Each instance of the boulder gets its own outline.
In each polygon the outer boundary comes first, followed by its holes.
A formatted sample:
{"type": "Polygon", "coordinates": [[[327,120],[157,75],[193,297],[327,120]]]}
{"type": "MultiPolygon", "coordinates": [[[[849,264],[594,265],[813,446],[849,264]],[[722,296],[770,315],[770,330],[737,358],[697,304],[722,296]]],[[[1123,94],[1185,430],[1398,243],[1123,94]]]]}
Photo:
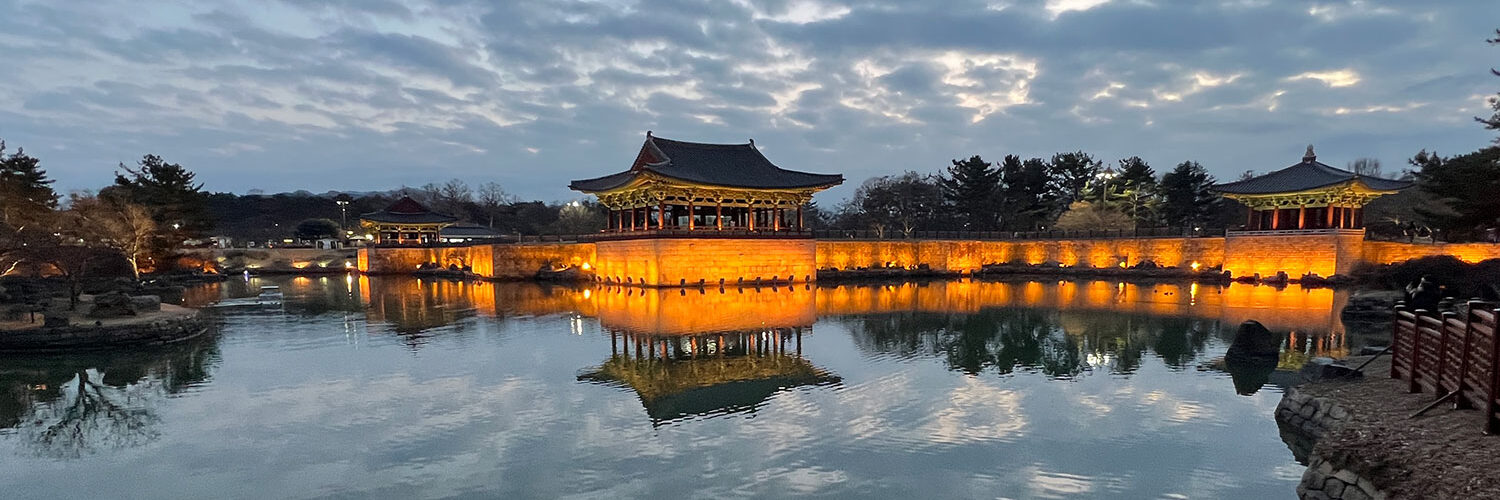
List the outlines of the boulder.
{"type": "Polygon", "coordinates": [[[94,296],[93,305],[87,316],[94,318],[106,318],[126,316],[135,316],[135,311],[132,307],[131,297],[123,293],[113,292],[94,296]]]}
{"type": "Polygon", "coordinates": [[[160,311],[161,307],[161,297],[154,295],[130,296],[130,305],[132,310],[137,313],[144,312],[151,312],[160,311]]]}
{"type": "Polygon", "coordinates": [[[1250,320],[1241,324],[1226,354],[1226,359],[1239,358],[1275,358],[1279,356],[1281,342],[1281,338],[1256,321],[1250,320]]]}

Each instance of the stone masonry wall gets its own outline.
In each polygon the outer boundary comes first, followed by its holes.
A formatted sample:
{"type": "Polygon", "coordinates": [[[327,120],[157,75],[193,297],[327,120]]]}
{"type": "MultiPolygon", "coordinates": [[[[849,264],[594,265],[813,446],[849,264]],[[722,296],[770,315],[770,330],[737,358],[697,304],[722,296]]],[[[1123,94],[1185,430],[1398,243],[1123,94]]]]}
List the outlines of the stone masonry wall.
{"type": "Polygon", "coordinates": [[[1500,244],[1492,243],[1436,244],[1409,243],[1381,241],[1364,241],[1361,256],[1361,261],[1377,264],[1391,264],[1424,257],[1439,255],[1450,255],[1470,263],[1476,263],[1484,260],[1500,258],[1500,244]]]}
{"type": "Polygon", "coordinates": [[[479,245],[464,247],[409,248],[401,247],[372,247],[359,250],[359,270],[369,274],[411,273],[424,263],[434,262],[444,265],[471,266],[473,271],[481,276],[498,279],[529,279],[535,277],[538,270],[544,267],[568,265],[579,266],[594,260],[595,245],[591,243],[543,243],[535,244],[479,245]]]}
{"type": "Polygon", "coordinates": [[[596,267],[599,278],[669,286],[684,283],[753,280],[803,281],[814,278],[816,269],[846,269],[891,266],[907,268],[925,265],[935,271],[970,273],[987,264],[1055,262],[1064,266],[1106,268],[1135,265],[1148,260],[1162,266],[1187,267],[1194,263],[1210,268],[1220,266],[1238,276],[1273,276],[1280,270],[1295,279],[1310,272],[1324,277],[1349,273],[1359,262],[1392,263],[1425,256],[1447,254],[1471,262],[1500,257],[1500,244],[1447,244],[1435,245],[1366,241],[1358,230],[1338,233],[1231,235],[1227,237],[1185,238],[1135,238],[1084,240],[989,241],[966,240],[883,240],[646,239],[580,243],[514,244],[442,248],[368,248],[359,250],[359,270],[372,274],[407,273],[428,262],[471,266],[478,275],[500,279],[529,279],[543,266],[571,265],[596,267]]]}
{"type": "Polygon", "coordinates": [[[674,286],[682,284],[729,284],[778,281],[783,282],[807,282],[815,279],[816,246],[812,239],[715,239],[664,238],[598,242],[593,267],[600,280],[650,286],[674,286]]]}
{"type": "Polygon", "coordinates": [[[1161,266],[1186,267],[1195,262],[1207,267],[1220,266],[1225,260],[1224,238],[1178,238],[1133,238],[1089,240],[982,241],[966,240],[904,240],[870,241],[818,240],[817,245],[817,267],[821,269],[843,269],[877,267],[911,267],[924,264],[936,271],[968,273],[978,270],[987,264],[1004,264],[1018,261],[1033,265],[1052,262],[1071,267],[1116,267],[1122,264],[1132,266],[1148,260],[1161,266]]]}
{"type": "Polygon", "coordinates": [[[1308,466],[1297,489],[1299,498],[1309,500],[1366,500],[1386,498],[1386,494],[1380,490],[1368,479],[1355,470],[1342,467],[1318,455],[1314,451],[1317,441],[1346,425],[1352,417],[1347,409],[1326,398],[1318,398],[1292,388],[1284,394],[1275,411],[1275,418],[1283,433],[1283,437],[1299,459],[1306,458],[1308,466]]]}
{"type": "Polygon", "coordinates": [[[205,332],[207,325],[195,312],[164,316],[157,320],[101,326],[77,325],[62,327],[48,327],[0,331],[0,352],[49,352],[106,349],[119,347],[168,344],[193,338],[205,332]]]}

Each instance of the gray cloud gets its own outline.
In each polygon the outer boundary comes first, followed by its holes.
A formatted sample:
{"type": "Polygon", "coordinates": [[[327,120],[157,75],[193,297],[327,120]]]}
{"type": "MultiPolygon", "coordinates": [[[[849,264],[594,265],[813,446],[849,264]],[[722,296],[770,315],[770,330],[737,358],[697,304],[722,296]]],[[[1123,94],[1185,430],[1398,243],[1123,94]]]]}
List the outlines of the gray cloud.
{"type": "Polygon", "coordinates": [[[1471,124],[1500,81],[1487,75],[1496,53],[1482,41],[1494,28],[1487,0],[1445,2],[1242,0],[1110,0],[1086,9],[1062,10],[1051,0],[916,2],[858,0],[340,1],[213,4],[107,2],[71,3],[0,0],[9,17],[0,45],[14,76],[0,80],[0,137],[39,156],[65,189],[105,185],[115,164],[153,152],[196,169],[212,190],[379,189],[455,178],[500,182],[524,197],[567,199],[566,181],[608,173],[627,165],[646,130],[690,141],[741,142],[753,136],[769,157],[788,168],[845,173],[853,187],[869,176],[909,170],[934,171],[958,156],[1042,155],[1081,148],[1107,160],[1138,154],[1162,169],[1191,158],[1223,177],[1290,164],[1310,142],[1333,164],[1368,155],[1395,166],[1422,147],[1458,153],[1484,146],[1492,135],[1471,124]]]}

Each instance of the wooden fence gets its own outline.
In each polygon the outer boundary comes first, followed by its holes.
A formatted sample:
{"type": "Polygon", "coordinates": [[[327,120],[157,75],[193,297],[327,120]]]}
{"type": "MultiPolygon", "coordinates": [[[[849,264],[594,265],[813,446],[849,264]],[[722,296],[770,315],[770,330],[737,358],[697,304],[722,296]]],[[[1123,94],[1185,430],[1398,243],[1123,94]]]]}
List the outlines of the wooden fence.
{"type": "Polygon", "coordinates": [[[1479,408],[1485,413],[1485,433],[1494,434],[1500,431],[1500,418],[1496,418],[1500,407],[1496,392],[1500,385],[1500,344],[1496,341],[1497,315],[1495,304],[1475,301],[1468,304],[1467,313],[1444,312],[1439,315],[1426,310],[1412,310],[1399,303],[1393,333],[1391,377],[1406,381],[1409,393],[1429,392],[1455,398],[1458,408],[1479,408]]]}

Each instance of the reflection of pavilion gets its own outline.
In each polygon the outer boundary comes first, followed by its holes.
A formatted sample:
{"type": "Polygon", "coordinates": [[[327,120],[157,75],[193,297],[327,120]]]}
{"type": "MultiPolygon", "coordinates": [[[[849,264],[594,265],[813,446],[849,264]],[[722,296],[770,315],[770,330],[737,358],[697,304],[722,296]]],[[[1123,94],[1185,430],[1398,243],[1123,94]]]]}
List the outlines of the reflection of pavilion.
{"type": "Polygon", "coordinates": [[[794,387],[835,383],[841,380],[802,358],[802,338],[814,322],[813,292],[807,289],[690,293],[662,290],[643,290],[617,287],[601,290],[594,300],[602,326],[610,331],[611,357],[596,369],[578,376],[580,380],[616,384],[636,391],[652,422],[659,423],[696,415],[753,411],[776,393],[794,387]],[[741,304],[776,305],[757,314],[741,304]]]}

